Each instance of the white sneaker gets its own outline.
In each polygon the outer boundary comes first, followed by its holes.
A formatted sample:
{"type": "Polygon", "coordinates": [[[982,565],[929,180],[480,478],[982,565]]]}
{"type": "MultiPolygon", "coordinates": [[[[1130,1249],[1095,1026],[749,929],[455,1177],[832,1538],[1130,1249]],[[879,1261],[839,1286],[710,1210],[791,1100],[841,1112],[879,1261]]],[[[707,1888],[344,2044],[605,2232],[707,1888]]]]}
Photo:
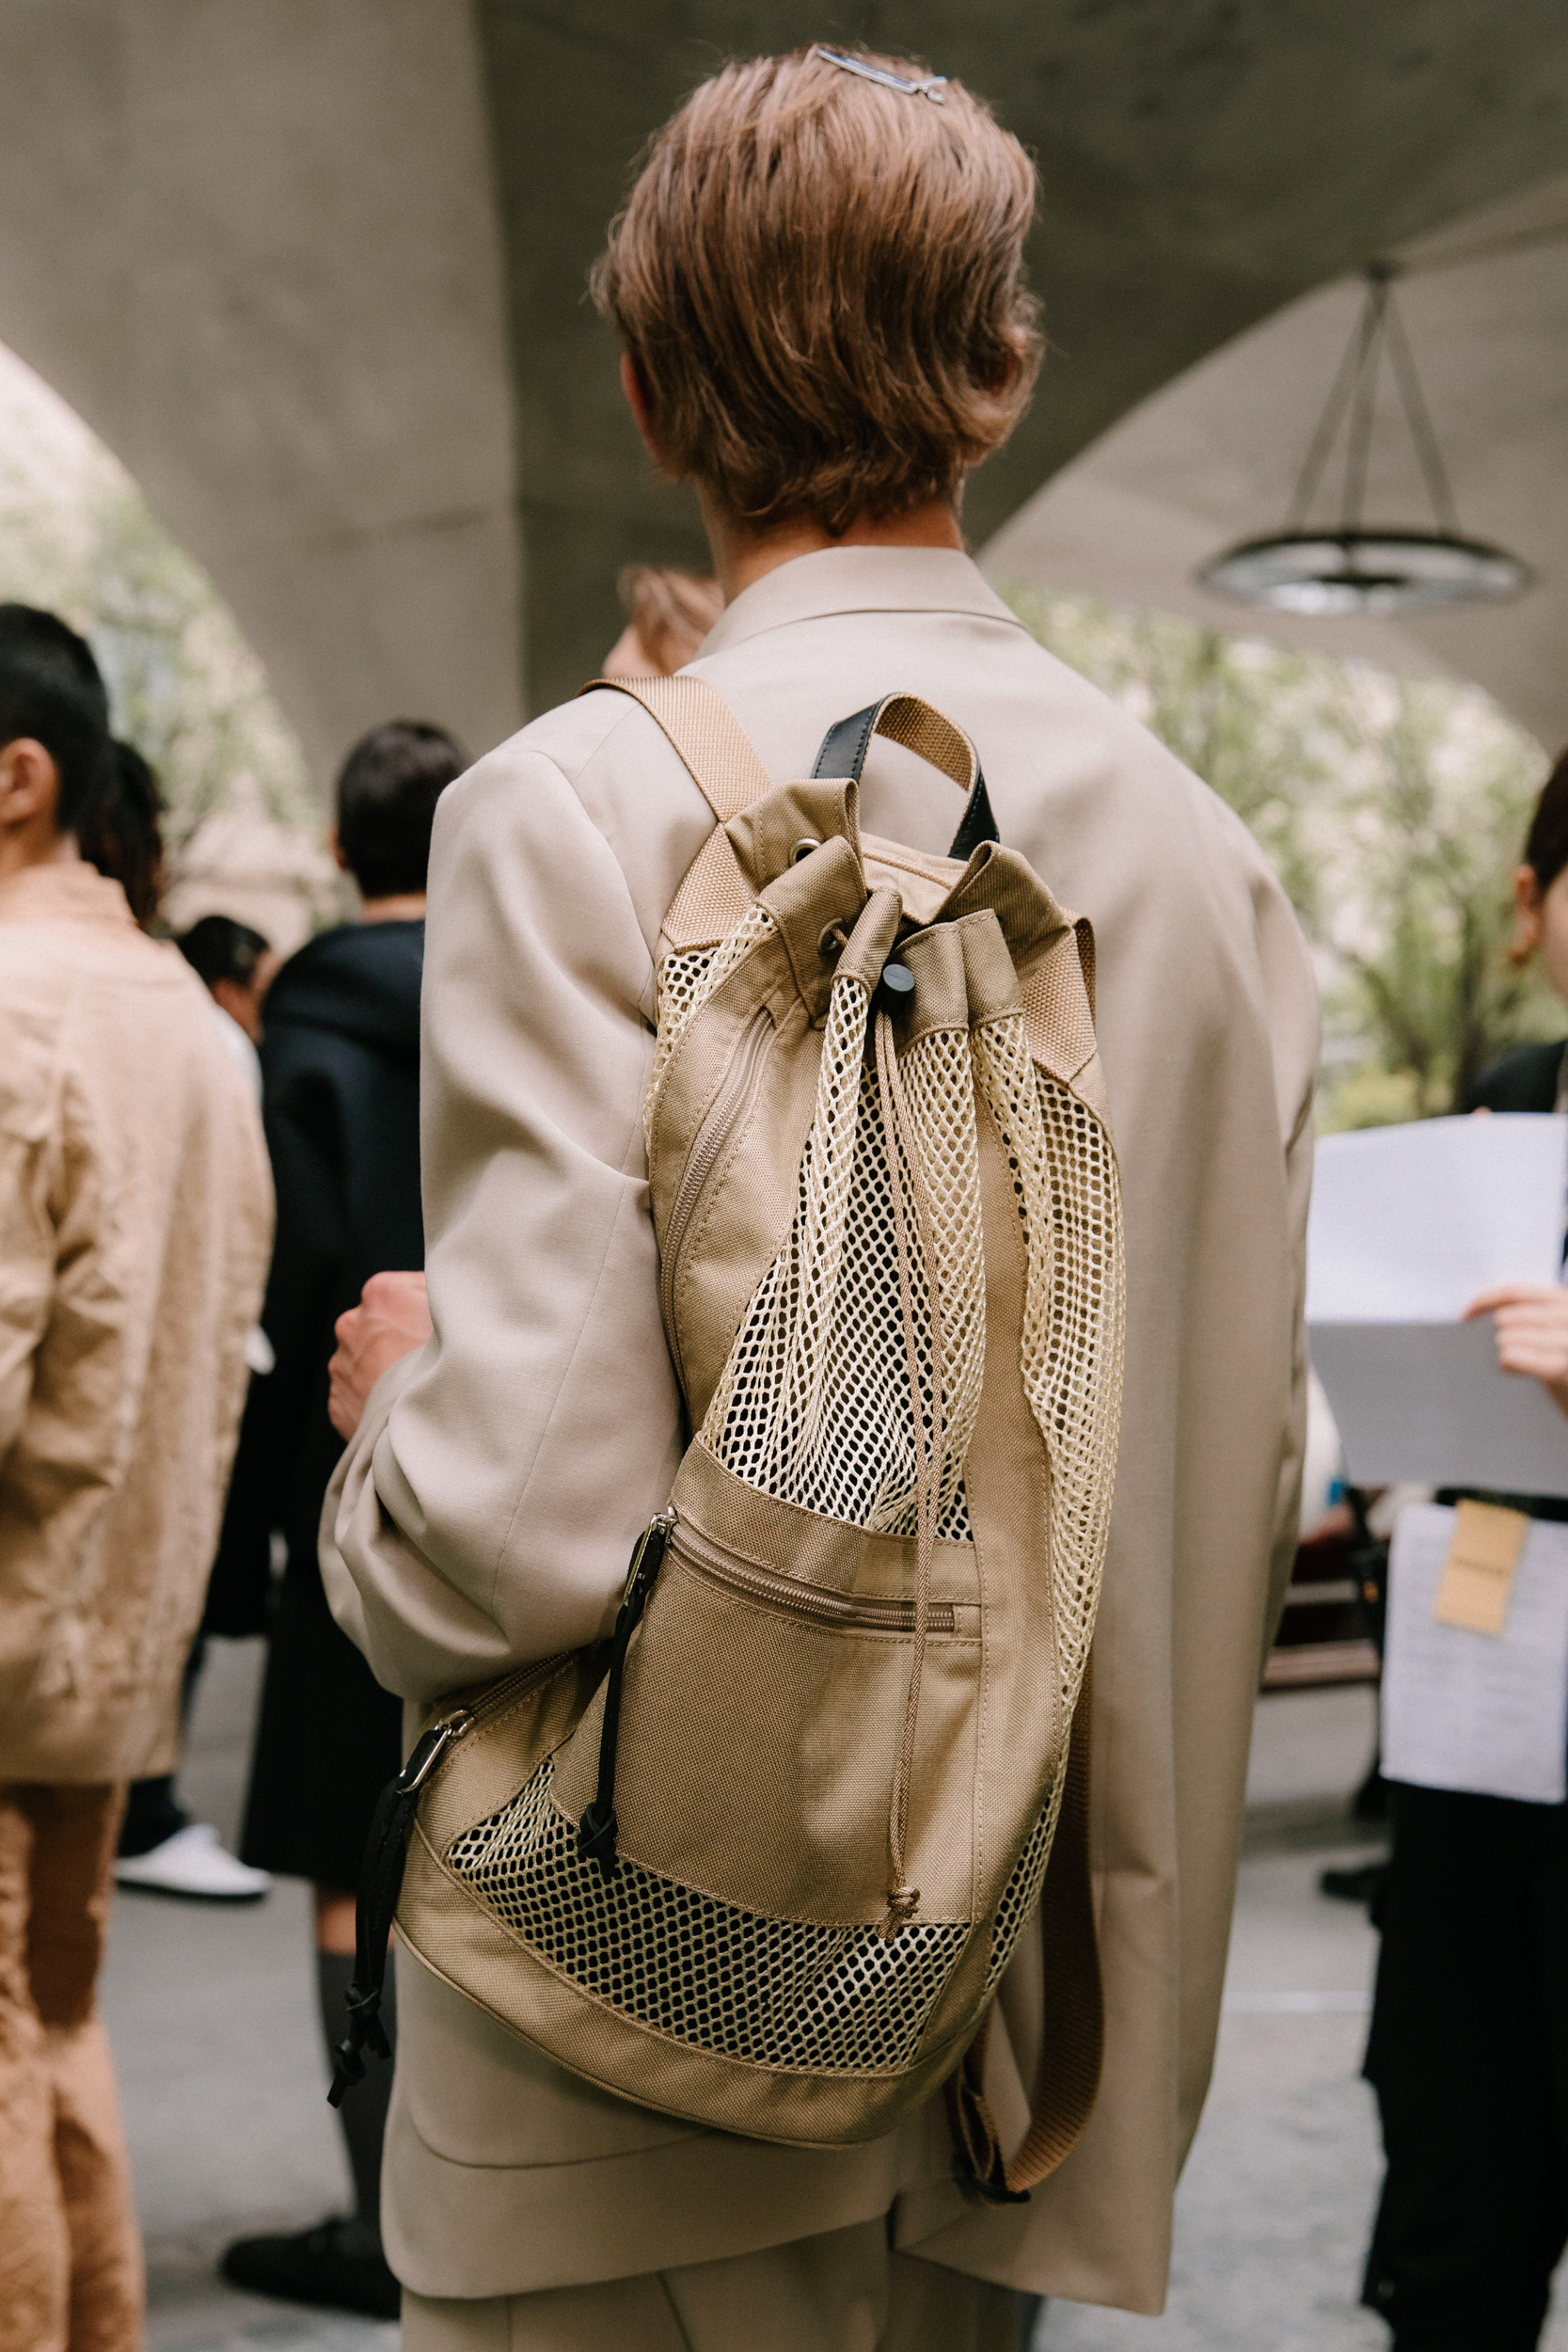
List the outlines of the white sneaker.
{"type": "Polygon", "coordinates": [[[144,1854],[116,1860],[115,1880],[122,1887],[189,1899],[223,1902],[257,1901],[271,1889],[271,1874],[245,1865],[225,1849],[214,1825],[192,1822],[144,1854]]]}

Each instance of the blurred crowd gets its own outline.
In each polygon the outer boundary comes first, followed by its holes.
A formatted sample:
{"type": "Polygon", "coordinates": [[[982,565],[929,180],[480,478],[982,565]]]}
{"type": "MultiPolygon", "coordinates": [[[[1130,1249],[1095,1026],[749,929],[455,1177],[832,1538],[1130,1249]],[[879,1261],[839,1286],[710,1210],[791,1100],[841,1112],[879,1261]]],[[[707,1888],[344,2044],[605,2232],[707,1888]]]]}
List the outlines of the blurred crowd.
{"type": "MultiPolygon", "coordinates": [[[[50,612],[0,606],[0,2347],[137,2341],[142,2263],[112,2069],[94,1998],[113,1886],[194,1902],[256,1903],[281,1873],[313,1887],[316,1983],[327,2056],[342,2031],[356,1944],[355,1889],[375,1797],[400,1766],[401,1711],[329,1614],[317,1561],[317,1521],[341,1445],[326,1413],[334,1327],[378,1268],[422,1265],[419,1117],[420,1013],[426,882],[437,801],[468,756],[441,726],[400,719],[375,727],[349,751],[335,783],[331,847],[356,897],[356,918],[320,932],[290,957],[218,904],[174,938],[159,919],[166,878],[159,780],[133,744],[113,739],[106,688],[88,644],[50,612]],[[211,1639],[265,1636],[266,1665],[237,1854],[179,1799],[180,1739],[211,1639]]],[[[297,2234],[240,2240],[223,2257],[226,2276],[252,2291],[392,2318],[400,2299],[377,2222],[388,2069],[341,2108],[355,2208],[297,2234]]],[[[689,660],[720,610],[713,581],[636,566],[622,577],[627,626],[605,662],[614,676],[663,675],[689,660]]]]}

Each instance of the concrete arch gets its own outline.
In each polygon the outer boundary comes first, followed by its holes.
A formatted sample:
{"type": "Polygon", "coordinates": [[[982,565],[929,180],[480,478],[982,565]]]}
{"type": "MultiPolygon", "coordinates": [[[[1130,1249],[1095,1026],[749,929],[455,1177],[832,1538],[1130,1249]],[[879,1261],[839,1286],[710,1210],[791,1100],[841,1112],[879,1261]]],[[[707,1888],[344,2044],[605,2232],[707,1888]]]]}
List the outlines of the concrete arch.
{"type": "Polygon", "coordinates": [[[515,726],[521,709],[512,435],[500,264],[477,51],[465,10],[419,0],[26,0],[0,21],[0,336],[64,396],[135,474],[173,532],[206,565],[257,649],[321,779],[358,731],[395,711],[431,717],[482,746],[515,726]]]}
{"type": "Polygon", "coordinates": [[[1024,11],[1012,0],[18,0],[0,15],[0,333],[95,425],[214,577],[264,660],[320,773],[354,731],[393,709],[423,711],[483,745],[590,675],[616,626],[612,579],[627,557],[700,558],[689,502],[655,484],[616,396],[608,335],[582,299],[582,278],[646,133],[718,56],[822,38],[899,40],[988,92],[1039,157],[1045,196],[1035,256],[1055,352],[1031,419],[972,486],[970,528],[981,541],[1121,415],[1262,319],[1382,250],[1568,167],[1568,17],[1556,0],[1050,0],[1024,11]]]}
{"type": "MultiPolygon", "coordinates": [[[[1291,619],[1229,604],[1197,585],[1195,569],[1226,544],[1278,526],[1363,296],[1359,281],[1343,278],[1291,304],[1151,396],[1028,500],[987,547],[983,560],[993,580],[1090,592],[1190,615],[1210,625],[1369,660],[1394,670],[1446,671],[1480,683],[1554,752],[1568,736],[1568,449],[1561,428],[1561,392],[1568,367],[1568,172],[1464,216],[1398,249],[1408,271],[1397,293],[1465,530],[1521,555],[1536,576],[1529,593],[1509,604],[1408,614],[1395,621],[1291,619]]],[[[1425,526],[1430,516],[1415,453],[1386,384],[1373,443],[1367,513],[1371,519],[1425,526]]]]}

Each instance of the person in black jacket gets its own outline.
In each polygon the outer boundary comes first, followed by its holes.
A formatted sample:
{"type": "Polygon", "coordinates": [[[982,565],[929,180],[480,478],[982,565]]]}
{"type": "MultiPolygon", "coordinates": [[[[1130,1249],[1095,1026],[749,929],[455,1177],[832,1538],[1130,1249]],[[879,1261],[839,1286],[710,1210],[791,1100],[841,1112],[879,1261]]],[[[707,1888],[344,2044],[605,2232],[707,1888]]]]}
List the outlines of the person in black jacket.
{"type": "MultiPolygon", "coordinates": [[[[375,1798],[401,1763],[401,1710],[329,1616],[316,1559],[322,1501],[341,1448],[326,1415],[335,1322],[379,1268],[423,1266],[419,1142],[419,1025],[426,872],[436,798],[467,762],[442,729],[401,721],[376,729],[351,752],[338,782],[336,852],[361,890],[363,921],[317,935],[278,972],[268,993],[262,1046],[263,1112],[277,1196],[277,1243],[261,1320],[277,1364],[252,1384],[205,1618],[208,1630],[237,1635],[267,1628],[269,1649],[241,1850],[247,1864],[313,1883],[320,2008],[328,2048],[342,2036],[355,1945],[354,1893],[375,1798]],[[275,1534],[282,1538],[285,1570],[274,1595],[270,1557],[275,1534]]],[[[386,2091],[341,2109],[355,2185],[356,2213],[296,2235],[241,2239],[223,2257],[224,2276],[248,2290],[395,2318],[399,2291],[381,2253],[378,2209],[386,2091]]]]}
{"type": "MultiPolygon", "coordinates": [[[[1391,2325],[1395,2352],[1530,2352],[1544,2327],[1553,2272],[1568,2240],[1568,1806],[1389,1783],[1393,1851],[1375,1915],[1383,1940],[1365,2072],[1378,2096],[1387,2166],[1362,2297],[1391,2325]]],[[[1516,880],[1517,961],[1541,950],[1553,989],[1568,999],[1568,753],[1544,788],[1516,880]]],[[[1568,1288],[1507,1285],[1472,1302],[1468,1315],[1493,1314],[1502,1369],[1537,1379],[1568,1415],[1568,1288]]],[[[1549,1112],[1568,1109],[1568,1043],[1558,1041],[1516,1048],[1482,1072],[1464,1107],[1469,1111],[1549,1112]]],[[[1563,1498],[1481,1496],[1541,1518],[1568,1519],[1563,1498]]]]}

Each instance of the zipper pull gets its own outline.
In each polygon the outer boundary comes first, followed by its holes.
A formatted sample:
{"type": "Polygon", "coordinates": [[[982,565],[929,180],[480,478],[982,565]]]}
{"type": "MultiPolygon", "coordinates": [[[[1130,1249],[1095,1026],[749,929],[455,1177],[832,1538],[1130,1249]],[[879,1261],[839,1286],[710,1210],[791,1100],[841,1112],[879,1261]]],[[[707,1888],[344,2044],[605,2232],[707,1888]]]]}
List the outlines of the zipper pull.
{"type": "Polygon", "coordinates": [[[412,1794],[421,1789],[442,1760],[449,1747],[467,1731],[473,1719],[467,1708],[460,1708],[451,1715],[429,1726],[417,1742],[394,1785],[402,1794],[412,1794]]]}
{"type": "Polygon", "coordinates": [[[636,1597],[644,1598],[657,1574],[670,1535],[678,1522],[678,1516],[673,1504],[656,1515],[639,1537],[632,1552],[624,1590],[623,1606],[636,1597]]]}

